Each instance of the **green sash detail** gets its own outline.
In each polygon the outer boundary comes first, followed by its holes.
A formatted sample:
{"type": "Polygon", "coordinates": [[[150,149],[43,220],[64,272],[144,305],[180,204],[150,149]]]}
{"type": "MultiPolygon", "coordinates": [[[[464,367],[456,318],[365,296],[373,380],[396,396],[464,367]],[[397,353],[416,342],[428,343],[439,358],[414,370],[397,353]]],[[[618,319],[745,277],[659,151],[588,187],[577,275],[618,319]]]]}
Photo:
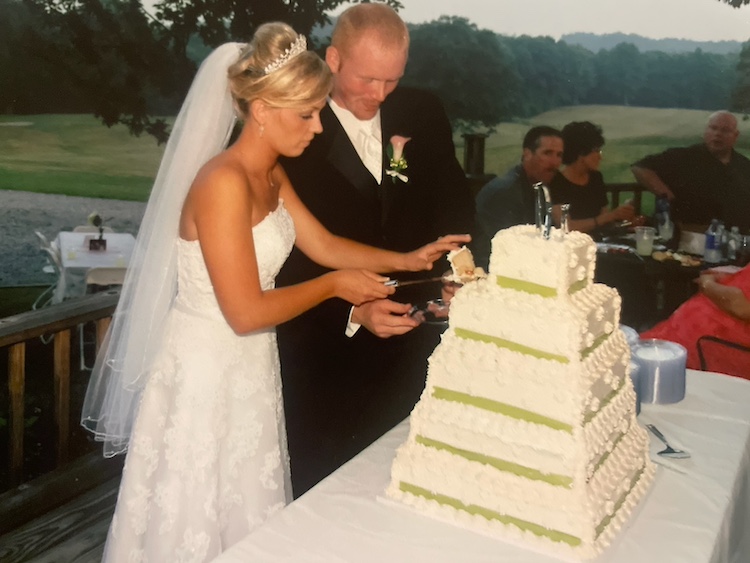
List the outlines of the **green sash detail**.
{"type": "Polygon", "coordinates": [[[486,398],[474,396],[460,392],[439,387],[435,387],[433,391],[433,396],[437,399],[455,402],[471,406],[510,417],[516,419],[547,426],[553,429],[563,431],[568,433],[572,433],[572,425],[526,410],[486,398]]]}
{"type": "Polygon", "coordinates": [[[624,387],[624,378],[620,383],[619,387],[610,392],[601,402],[598,411],[591,411],[584,416],[584,425],[588,423],[611,402],[624,387]]]}
{"type": "Polygon", "coordinates": [[[613,446],[610,451],[605,452],[599,459],[595,465],[594,470],[592,476],[598,471],[608,458],[625,436],[625,433],[621,433],[618,437],[613,444],[613,446]]]}
{"type": "Polygon", "coordinates": [[[467,505],[457,499],[444,495],[432,492],[417,486],[401,481],[399,487],[401,491],[446,505],[473,515],[481,516],[489,520],[496,520],[506,525],[513,525],[525,531],[529,531],[540,537],[545,537],[557,542],[565,543],[575,547],[581,545],[581,539],[566,533],[549,529],[534,523],[496,512],[487,508],[476,505],[467,505]]]}
{"type": "Polygon", "coordinates": [[[628,489],[618,500],[611,515],[605,517],[596,529],[596,538],[598,538],[614,516],[619,510],[641,477],[645,469],[645,464],[636,474],[632,479],[628,489]]]}
{"type": "Polygon", "coordinates": [[[448,444],[425,437],[421,435],[417,435],[415,439],[416,443],[429,447],[448,452],[474,462],[478,462],[495,468],[501,471],[509,473],[532,480],[545,482],[555,486],[563,487],[568,489],[572,488],[573,478],[564,475],[544,473],[538,470],[515,463],[463,449],[457,448],[448,444]]]}
{"type": "MultiPolygon", "coordinates": [[[[478,341],[491,344],[540,359],[544,359],[554,361],[565,364],[570,363],[570,359],[565,356],[544,351],[520,344],[501,338],[479,333],[465,328],[455,327],[454,331],[457,336],[465,339],[478,341]]],[[[581,359],[584,359],[596,350],[611,334],[611,332],[603,334],[596,338],[593,344],[580,352],[581,359]]]]}
{"type": "Polygon", "coordinates": [[[588,286],[588,281],[585,277],[583,280],[580,280],[575,282],[569,287],[568,292],[570,294],[576,293],[578,291],[582,290],[588,286]]]}
{"type": "Polygon", "coordinates": [[[456,335],[462,338],[493,344],[499,347],[504,348],[541,359],[545,359],[559,362],[565,364],[569,363],[569,359],[564,356],[547,352],[526,346],[507,340],[479,333],[462,328],[454,328],[456,335]]]}
{"type": "MultiPolygon", "coordinates": [[[[510,289],[540,296],[546,298],[553,298],[558,296],[558,292],[556,288],[543,285],[528,281],[520,280],[504,276],[496,275],[496,281],[497,285],[506,289],[510,289]]],[[[572,294],[585,288],[588,284],[588,280],[584,279],[575,282],[568,287],[568,294],[572,294]]]]}

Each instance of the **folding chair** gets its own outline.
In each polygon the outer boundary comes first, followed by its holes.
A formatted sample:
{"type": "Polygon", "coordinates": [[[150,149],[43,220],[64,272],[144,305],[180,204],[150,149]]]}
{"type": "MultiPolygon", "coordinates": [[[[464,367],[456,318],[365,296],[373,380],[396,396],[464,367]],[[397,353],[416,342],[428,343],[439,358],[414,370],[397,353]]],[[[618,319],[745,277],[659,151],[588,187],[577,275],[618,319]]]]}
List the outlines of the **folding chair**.
{"type": "Polygon", "coordinates": [[[55,278],[52,284],[45,289],[37,298],[32,305],[32,309],[35,310],[47,306],[51,302],[55,288],[56,288],[62,272],[62,266],[60,257],[56,248],[49,247],[42,247],[42,252],[46,255],[48,263],[43,269],[46,273],[51,273],[55,274],[55,278]]]}
{"type": "Polygon", "coordinates": [[[722,358],[730,350],[739,351],[741,355],[747,356],[747,361],[743,363],[747,370],[742,373],[734,373],[730,374],[750,380],[750,346],[736,342],[710,335],[704,335],[699,338],[696,343],[701,369],[704,371],[716,371],[716,369],[712,369],[717,358],[722,358]]]}

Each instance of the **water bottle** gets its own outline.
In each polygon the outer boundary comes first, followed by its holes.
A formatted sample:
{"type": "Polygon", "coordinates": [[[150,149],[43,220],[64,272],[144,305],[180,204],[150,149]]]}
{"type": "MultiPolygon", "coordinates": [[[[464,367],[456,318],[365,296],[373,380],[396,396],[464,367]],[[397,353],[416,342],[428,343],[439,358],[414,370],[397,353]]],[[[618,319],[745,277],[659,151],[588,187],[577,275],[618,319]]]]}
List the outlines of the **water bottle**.
{"type": "Polygon", "coordinates": [[[738,257],[738,251],[740,247],[741,243],[741,236],[739,232],[739,228],[736,226],[732,226],[731,231],[728,237],[727,248],[727,259],[733,263],[737,261],[738,257]]]}
{"type": "Polygon", "coordinates": [[[719,249],[719,261],[726,259],[727,253],[728,236],[728,232],[724,225],[720,220],[717,229],[717,238],[719,249]]]}
{"type": "Polygon", "coordinates": [[[719,263],[721,258],[720,253],[720,234],[718,230],[719,221],[714,219],[706,231],[705,236],[704,261],[707,263],[719,263]]]}

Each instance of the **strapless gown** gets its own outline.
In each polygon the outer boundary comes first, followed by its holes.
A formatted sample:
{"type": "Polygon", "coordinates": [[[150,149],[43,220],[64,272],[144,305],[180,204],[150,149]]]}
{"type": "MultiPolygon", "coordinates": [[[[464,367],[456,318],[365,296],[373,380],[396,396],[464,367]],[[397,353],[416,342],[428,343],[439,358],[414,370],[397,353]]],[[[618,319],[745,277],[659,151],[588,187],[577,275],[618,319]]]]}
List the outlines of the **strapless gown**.
{"type": "MultiPolygon", "coordinates": [[[[178,294],[169,315],[160,352],[143,393],[126,460],[117,505],[105,548],[104,561],[136,563],[207,562],[254,529],[292,499],[275,327],[240,336],[236,335],[226,322],[218,306],[198,242],[178,239],[178,294]]],[[[252,229],[262,288],[273,289],[276,275],[293,247],[295,232],[291,218],[282,203],[252,229]]]]}

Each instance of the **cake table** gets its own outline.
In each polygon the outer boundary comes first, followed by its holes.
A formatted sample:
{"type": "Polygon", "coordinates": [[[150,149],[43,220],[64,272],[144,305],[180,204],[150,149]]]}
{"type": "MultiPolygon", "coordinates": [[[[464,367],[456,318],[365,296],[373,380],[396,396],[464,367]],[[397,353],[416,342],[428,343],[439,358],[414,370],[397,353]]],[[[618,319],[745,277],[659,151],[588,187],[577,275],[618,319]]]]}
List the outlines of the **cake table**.
{"type": "MultiPolygon", "coordinates": [[[[688,370],[686,399],[673,405],[644,405],[638,422],[655,424],[673,443],[691,452],[690,460],[663,460],[668,465],[659,467],[653,487],[615,542],[596,561],[610,563],[666,563],[729,563],[750,561],[750,475],[750,381],[717,374],[688,370]]],[[[463,561],[477,562],[552,563],[557,559],[413,513],[408,508],[383,500],[395,451],[409,433],[406,420],[374,443],[370,447],[216,559],[216,563],[281,562],[376,562],[433,563],[463,561]]],[[[651,451],[658,450],[655,437],[651,451]]]]}

